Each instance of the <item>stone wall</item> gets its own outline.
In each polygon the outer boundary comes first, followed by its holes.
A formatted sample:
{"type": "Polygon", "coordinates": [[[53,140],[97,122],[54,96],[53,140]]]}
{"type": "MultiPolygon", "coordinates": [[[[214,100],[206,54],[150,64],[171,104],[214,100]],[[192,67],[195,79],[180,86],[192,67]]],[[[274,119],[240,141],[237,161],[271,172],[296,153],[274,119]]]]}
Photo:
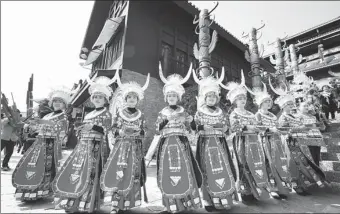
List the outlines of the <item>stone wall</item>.
{"type": "Polygon", "coordinates": [[[326,178],[331,182],[333,182],[340,183],[340,128],[339,130],[340,123],[333,123],[332,125],[331,123],[330,131],[326,133],[324,133],[324,136],[326,147],[321,147],[321,160],[320,164],[321,168],[325,171],[326,175],[326,178]]]}
{"type": "MultiPolygon", "coordinates": [[[[166,103],[164,102],[164,98],[162,90],[163,88],[163,83],[159,80],[155,78],[150,77],[149,85],[144,95],[144,100],[139,104],[138,108],[144,113],[146,120],[146,124],[148,129],[146,138],[144,142],[144,152],[148,152],[147,151],[155,133],[155,123],[159,112],[165,107],[166,103]]],[[[129,81],[135,81],[143,86],[146,80],[146,76],[136,72],[125,69],[124,68],[121,79],[122,83],[129,81]]]]}

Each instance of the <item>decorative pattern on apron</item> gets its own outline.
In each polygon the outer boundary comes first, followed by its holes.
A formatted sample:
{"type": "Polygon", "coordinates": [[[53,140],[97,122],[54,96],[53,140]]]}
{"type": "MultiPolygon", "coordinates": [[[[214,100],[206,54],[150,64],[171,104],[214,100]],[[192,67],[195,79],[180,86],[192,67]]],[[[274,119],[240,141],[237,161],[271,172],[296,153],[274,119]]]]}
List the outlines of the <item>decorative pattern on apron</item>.
{"type": "Polygon", "coordinates": [[[163,128],[159,129],[160,125],[168,116],[179,117],[186,117],[189,115],[184,111],[183,107],[178,107],[175,111],[169,107],[165,107],[159,114],[156,124],[157,129],[160,133],[161,137],[157,154],[157,181],[163,197],[163,204],[169,212],[177,212],[201,207],[201,202],[198,189],[198,180],[202,181],[202,175],[198,167],[198,165],[192,154],[190,145],[186,136],[188,132],[189,126],[187,123],[182,123],[179,121],[169,121],[163,128]]]}
{"type": "Polygon", "coordinates": [[[36,200],[40,198],[45,198],[51,195],[51,185],[56,173],[59,159],[58,151],[61,138],[60,137],[60,133],[66,129],[66,117],[64,113],[55,114],[53,111],[52,113],[45,115],[43,119],[55,122],[55,126],[45,125],[39,125],[38,127],[39,133],[34,143],[27,151],[20,160],[13,173],[12,178],[12,185],[16,188],[15,195],[16,199],[25,201],[32,200],[36,200]]]}
{"type": "MultiPolygon", "coordinates": [[[[292,176],[292,183],[293,187],[299,187],[306,188],[316,183],[318,186],[323,187],[325,181],[325,174],[314,162],[310,152],[308,146],[305,145],[305,139],[301,140],[303,139],[299,136],[305,136],[305,133],[301,132],[295,132],[290,136],[286,138],[290,152],[291,152],[290,169],[289,169],[292,176]]],[[[297,118],[291,115],[283,113],[279,119],[279,123],[281,127],[303,127],[302,118],[297,118]]]]}
{"type": "Polygon", "coordinates": [[[53,183],[53,190],[55,193],[55,205],[56,209],[64,209],[73,212],[81,211],[92,212],[99,209],[101,196],[101,193],[99,185],[99,179],[103,166],[107,160],[109,148],[104,136],[110,131],[111,121],[111,114],[105,109],[98,111],[95,110],[86,115],[83,122],[93,124],[103,128],[104,134],[93,130],[88,131],[82,130],[78,137],[78,144],[59,171],[53,183]]]}
{"type": "Polygon", "coordinates": [[[142,143],[142,139],[145,134],[145,122],[143,114],[138,109],[134,114],[125,109],[121,109],[118,113],[116,118],[113,118],[113,124],[115,135],[115,143],[111,152],[100,179],[101,188],[104,192],[104,205],[112,205],[112,209],[127,210],[141,205],[141,188],[145,181],[146,172],[142,170],[143,158],[142,143]],[[134,130],[136,134],[132,135],[126,132],[127,129],[134,130]],[[120,136],[119,131],[125,132],[126,136],[120,136]],[[142,180],[142,175],[144,176],[142,180]]]}
{"type": "MultiPolygon", "coordinates": [[[[267,131],[261,136],[262,144],[266,158],[266,166],[269,177],[270,188],[272,192],[273,191],[286,195],[289,193],[291,185],[291,177],[288,168],[288,155],[289,151],[285,141],[281,140],[281,136],[277,133],[272,133],[267,131]]],[[[277,117],[273,114],[268,111],[268,115],[259,110],[255,115],[258,125],[263,126],[270,128],[274,128],[277,127],[277,117]]]]}
{"type": "Polygon", "coordinates": [[[245,110],[246,114],[243,114],[235,109],[230,115],[231,131],[237,134],[234,139],[234,149],[236,150],[240,169],[241,178],[241,182],[240,187],[243,195],[248,195],[252,194],[257,200],[266,200],[270,198],[269,192],[270,190],[270,186],[268,182],[268,176],[265,161],[265,155],[263,150],[262,143],[257,134],[253,133],[247,133],[243,132],[247,125],[257,125],[254,114],[245,110]]]}
{"type": "Polygon", "coordinates": [[[203,184],[201,188],[203,193],[203,199],[206,205],[209,206],[213,205],[217,209],[229,209],[233,204],[232,196],[235,191],[235,179],[231,168],[233,164],[231,160],[229,149],[226,142],[226,137],[220,129],[227,125],[227,119],[220,108],[216,108],[214,111],[206,106],[202,106],[198,111],[195,116],[196,127],[207,125],[220,128],[209,130],[199,130],[199,136],[197,146],[197,153],[196,157],[200,166],[200,168],[203,174],[203,184]]]}

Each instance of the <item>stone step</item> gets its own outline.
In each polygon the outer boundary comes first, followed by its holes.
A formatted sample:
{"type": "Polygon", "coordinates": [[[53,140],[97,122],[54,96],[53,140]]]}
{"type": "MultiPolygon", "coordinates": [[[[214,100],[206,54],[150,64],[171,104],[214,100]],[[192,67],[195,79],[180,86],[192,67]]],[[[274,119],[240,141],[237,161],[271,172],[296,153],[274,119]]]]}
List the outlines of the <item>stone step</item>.
{"type": "Polygon", "coordinates": [[[336,172],[340,172],[340,161],[320,161],[320,166],[322,170],[326,172],[326,171],[328,172],[332,171],[336,172]]]}
{"type": "Polygon", "coordinates": [[[340,132],[338,131],[333,131],[335,132],[330,132],[322,133],[322,135],[323,135],[325,139],[330,139],[328,138],[332,139],[336,138],[340,138],[340,132]]]}
{"type": "Polygon", "coordinates": [[[329,139],[328,136],[324,136],[324,141],[326,145],[335,145],[340,146],[340,138],[335,136],[334,137],[330,136],[329,135],[329,139]]]}
{"type": "Polygon", "coordinates": [[[334,153],[326,152],[328,153],[321,152],[321,160],[324,161],[340,161],[340,153],[334,153]]]}
{"type": "Polygon", "coordinates": [[[339,131],[340,124],[333,124],[329,127],[328,132],[335,132],[339,131]]]}
{"type": "Polygon", "coordinates": [[[332,125],[331,123],[328,131],[331,132],[335,131],[339,131],[340,123],[332,123],[332,125]]]}
{"type": "Polygon", "coordinates": [[[340,146],[336,145],[329,144],[327,145],[325,146],[327,147],[321,147],[321,152],[326,153],[330,152],[331,153],[340,153],[340,146]]]}
{"type": "Polygon", "coordinates": [[[329,182],[333,182],[340,183],[340,172],[333,172],[335,171],[331,172],[332,171],[328,172],[326,170],[325,175],[326,173],[326,178],[329,182]]]}

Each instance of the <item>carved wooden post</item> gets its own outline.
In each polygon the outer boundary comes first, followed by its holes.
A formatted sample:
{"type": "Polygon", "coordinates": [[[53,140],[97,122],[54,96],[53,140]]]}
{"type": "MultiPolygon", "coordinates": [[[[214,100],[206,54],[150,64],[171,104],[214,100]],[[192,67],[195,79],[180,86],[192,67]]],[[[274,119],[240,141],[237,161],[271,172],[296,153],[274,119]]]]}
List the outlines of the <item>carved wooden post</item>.
{"type": "Polygon", "coordinates": [[[199,35],[199,42],[198,40],[199,45],[198,46],[196,42],[194,45],[194,49],[193,50],[195,58],[199,61],[199,66],[197,70],[198,75],[199,74],[200,78],[204,78],[213,75],[214,71],[211,67],[211,55],[210,55],[214,49],[216,45],[217,39],[217,32],[214,30],[211,38],[210,35],[210,26],[213,22],[210,18],[210,14],[215,10],[218,5],[218,1],[214,7],[209,13],[207,9],[203,9],[200,13],[198,19],[197,19],[196,15],[193,24],[197,24],[196,28],[195,29],[195,33],[199,35]]]}
{"type": "Polygon", "coordinates": [[[323,44],[319,44],[318,47],[318,51],[320,62],[320,63],[324,63],[324,51],[323,44]]]}
{"type": "Polygon", "coordinates": [[[283,88],[285,87],[284,84],[286,83],[285,66],[285,61],[287,61],[289,56],[288,50],[286,47],[284,55],[283,53],[283,49],[281,44],[281,40],[280,38],[276,38],[275,42],[271,44],[274,44],[274,48],[275,58],[274,60],[273,55],[270,56],[270,61],[274,66],[275,64],[276,71],[276,75],[279,86],[279,87],[283,88]]]}
{"type": "Polygon", "coordinates": [[[291,67],[293,75],[298,72],[300,71],[299,68],[299,64],[301,63],[302,59],[303,59],[301,54],[300,54],[298,59],[297,57],[297,52],[299,49],[298,50],[294,44],[291,44],[289,47],[290,57],[290,61],[287,61],[288,65],[291,67]]]}
{"type": "Polygon", "coordinates": [[[244,37],[244,38],[248,37],[249,38],[248,43],[248,48],[245,52],[245,57],[248,62],[250,62],[251,66],[251,70],[250,75],[252,79],[252,86],[254,90],[254,91],[263,89],[262,88],[261,70],[260,63],[260,58],[261,58],[264,51],[263,45],[262,44],[262,49],[260,54],[257,42],[262,35],[258,38],[257,37],[257,32],[265,26],[264,24],[258,29],[252,28],[248,34],[242,37],[244,37]]]}

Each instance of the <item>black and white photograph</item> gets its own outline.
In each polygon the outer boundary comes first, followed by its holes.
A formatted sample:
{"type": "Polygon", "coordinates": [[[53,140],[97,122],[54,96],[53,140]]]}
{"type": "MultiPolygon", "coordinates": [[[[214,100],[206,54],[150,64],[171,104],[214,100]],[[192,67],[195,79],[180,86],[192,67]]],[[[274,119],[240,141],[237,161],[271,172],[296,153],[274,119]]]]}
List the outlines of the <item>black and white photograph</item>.
{"type": "Polygon", "coordinates": [[[0,213],[115,213],[119,214],[148,213],[162,214],[183,213],[340,213],[340,1],[242,1],[97,0],[93,1],[1,1],[1,206],[0,213]]]}

